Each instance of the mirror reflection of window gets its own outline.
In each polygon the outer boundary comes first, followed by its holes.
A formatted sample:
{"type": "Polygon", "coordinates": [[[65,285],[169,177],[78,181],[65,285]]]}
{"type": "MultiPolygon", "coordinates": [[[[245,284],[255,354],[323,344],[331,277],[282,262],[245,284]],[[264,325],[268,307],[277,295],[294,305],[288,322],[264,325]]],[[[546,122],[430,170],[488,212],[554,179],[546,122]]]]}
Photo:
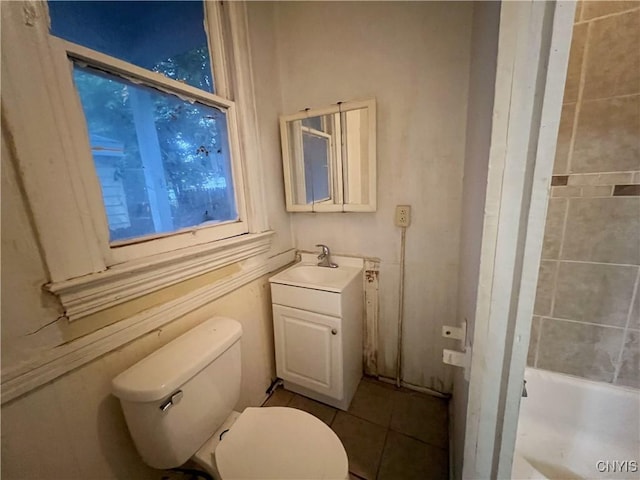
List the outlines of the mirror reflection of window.
{"type": "Polygon", "coordinates": [[[331,198],[329,169],[331,154],[331,137],[316,130],[307,130],[303,127],[302,135],[303,137],[304,167],[305,175],[306,199],[307,204],[320,202],[329,200],[331,198]]]}
{"type": "Polygon", "coordinates": [[[290,123],[291,153],[293,161],[292,176],[292,181],[295,187],[295,198],[297,203],[308,204],[313,204],[333,201],[335,191],[332,179],[332,173],[334,169],[336,141],[334,137],[335,128],[333,115],[326,115],[301,119],[290,123]]]}

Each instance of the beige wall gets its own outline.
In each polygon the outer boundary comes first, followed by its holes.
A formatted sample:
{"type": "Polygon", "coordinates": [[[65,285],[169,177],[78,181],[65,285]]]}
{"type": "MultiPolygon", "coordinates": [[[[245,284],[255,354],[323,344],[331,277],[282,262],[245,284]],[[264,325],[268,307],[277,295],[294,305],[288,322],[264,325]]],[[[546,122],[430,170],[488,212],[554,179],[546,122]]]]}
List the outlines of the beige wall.
{"type": "MultiPolygon", "coordinates": [[[[243,327],[243,353],[241,398],[237,408],[259,404],[265,399],[265,392],[275,374],[271,309],[269,286],[266,275],[189,314],[2,406],[2,434],[1,469],[3,478],[62,478],[66,479],[109,478],[160,478],[160,473],[147,468],[139,458],[129,437],[117,399],[110,395],[110,381],[114,376],[172,339],[213,315],[225,315],[239,320],[243,327]]],[[[67,341],[69,330],[65,319],[55,320],[63,313],[56,298],[42,291],[41,286],[48,281],[48,274],[40,253],[38,241],[11,157],[11,143],[3,131],[1,160],[2,164],[2,267],[2,371],[27,362],[67,341]]],[[[284,198],[276,114],[272,114],[272,102],[278,104],[277,69],[273,68],[274,49],[264,42],[264,31],[251,31],[255,53],[253,60],[254,74],[258,80],[256,91],[261,148],[269,223],[275,233],[271,254],[275,255],[293,248],[289,216],[284,210],[284,198]]],[[[22,46],[26,56],[30,46],[22,46]]]]}
{"type": "Polygon", "coordinates": [[[468,3],[453,2],[379,3],[357,2],[278,2],[274,4],[255,3],[249,6],[254,18],[272,24],[276,37],[282,101],[281,110],[272,112],[273,122],[278,114],[295,112],[307,107],[320,107],[342,101],[375,97],[377,101],[378,212],[374,213],[292,214],[294,242],[299,249],[313,250],[316,243],[328,244],[335,253],[380,257],[380,340],[378,362],[381,375],[395,376],[398,306],[400,231],[393,223],[395,204],[409,204],[413,207],[412,224],[407,233],[406,262],[404,350],[404,378],[407,382],[448,392],[451,388],[449,373],[441,361],[441,325],[455,322],[460,217],[472,6],[468,3]]]}
{"type": "Polygon", "coordinates": [[[63,343],[62,333],[56,325],[45,327],[62,314],[62,309],[56,297],[47,294],[39,287],[48,282],[48,275],[40,253],[37,237],[33,228],[27,206],[22,196],[19,181],[12,163],[7,143],[3,131],[1,158],[2,183],[1,197],[2,247],[1,284],[2,298],[1,313],[2,323],[1,333],[3,369],[27,360],[39,351],[63,343]]]}
{"type": "MultiPolygon", "coordinates": [[[[243,352],[241,397],[237,408],[261,404],[275,371],[269,284],[265,276],[197,310],[39,388],[2,406],[2,432],[1,469],[3,478],[79,478],[159,478],[159,473],[146,467],[139,458],[129,437],[117,399],[110,394],[110,382],[113,377],[172,339],[213,315],[225,315],[239,320],[243,327],[243,352]]],[[[9,368],[49,350],[64,342],[65,324],[55,322],[41,329],[61,314],[54,298],[42,293],[40,286],[47,281],[47,273],[39,255],[37,243],[10,159],[3,142],[2,167],[2,368],[9,368]]],[[[290,248],[290,244],[281,240],[281,248],[290,248]]],[[[286,239],[289,233],[284,229],[280,238],[286,239]]]]}
{"type": "Polygon", "coordinates": [[[586,2],[578,5],[572,43],[549,205],[528,362],[532,366],[626,386],[640,387],[640,295],[638,291],[640,256],[640,131],[640,6],[637,2],[586,2]]]}
{"type": "Polygon", "coordinates": [[[291,214],[285,211],[284,182],[279,129],[278,114],[281,108],[282,96],[276,44],[274,19],[268,2],[249,2],[248,16],[252,65],[262,161],[265,166],[263,170],[264,179],[267,186],[266,204],[270,228],[275,231],[272,250],[274,254],[297,247],[293,241],[291,226],[291,214]]]}
{"type": "MultiPolygon", "coordinates": [[[[317,243],[328,243],[335,253],[370,255],[381,258],[380,293],[380,372],[393,377],[396,354],[400,231],[392,224],[395,204],[412,204],[414,220],[407,234],[405,329],[405,381],[450,392],[451,374],[441,362],[441,349],[450,346],[441,338],[440,325],[456,323],[463,163],[471,37],[472,6],[468,3],[267,3],[257,2],[249,4],[249,23],[267,207],[270,225],[276,232],[273,255],[294,247],[310,249],[317,243]],[[378,211],[373,214],[285,214],[277,115],[309,107],[375,96],[378,104],[378,211]]],[[[5,478],[43,478],[55,473],[64,478],[151,478],[158,473],[144,467],[130,442],[116,399],[109,394],[109,383],[113,376],[181,333],[214,314],[235,317],[243,323],[243,385],[240,407],[259,403],[274,372],[269,290],[266,276],[178,320],[2,406],[2,473],[5,478]]],[[[18,181],[2,142],[2,365],[19,364],[64,342],[58,316],[62,313],[56,300],[42,293],[40,287],[48,279],[18,181]]]]}
{"type": "Polygon", "coordinates": [[[275,376],[269,284],[265,276],[182,318],[150,333],[44,386],[2,406],[2,432],[1,469],[3,479],[51,478],[78,479],[109,478],[132,479],[160,479],[160,473],[145,466],[139,457],[128,434],[118,400],[110,394],[110,382],[116,375],[177,336],[214,315],[222,315],[236,318],[243,326],[242,349],[242,378],[241,397],[237,409],[261,404],[271,379],[275,376]]]}

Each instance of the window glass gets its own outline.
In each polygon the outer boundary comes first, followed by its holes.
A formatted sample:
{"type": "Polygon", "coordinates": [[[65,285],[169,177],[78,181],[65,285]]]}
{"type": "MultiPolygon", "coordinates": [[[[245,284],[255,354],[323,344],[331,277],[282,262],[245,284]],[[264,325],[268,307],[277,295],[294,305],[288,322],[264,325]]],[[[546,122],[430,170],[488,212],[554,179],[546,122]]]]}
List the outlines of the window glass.
{"type": "Polygon", "coordinates": [[[89,133],[93,158],[101,186],[112,241],[152,234],[165,233],[210,222],[237,220],[227,129],[226,113],[219,109],[196,102],[185,101],[173,95],[135,84],[119,77],[92,68],[74,65],[74,78],[84,111],[89,133]]]}
{"type": "Polygon", "coordinates": [[[147,69],[159,72],[171,78],[210,92],[215,92],[204,22],[204,10],[202,1],[83,1],[49,0],[52,34],[72,42],[126,61],[147,69]]]}

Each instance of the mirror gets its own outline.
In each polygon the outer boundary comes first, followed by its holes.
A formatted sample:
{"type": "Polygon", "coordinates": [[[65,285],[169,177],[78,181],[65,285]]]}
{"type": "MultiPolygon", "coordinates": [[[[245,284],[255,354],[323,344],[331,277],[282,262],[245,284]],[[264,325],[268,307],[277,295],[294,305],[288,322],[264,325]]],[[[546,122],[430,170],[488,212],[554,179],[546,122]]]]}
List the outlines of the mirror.
{"type": "Polygon", "coordinates": [[[342,103],[325,109],[308,110],[280,117],[287,211],[297,212],[376,211],[376,199],[375,100],[342,103]]]}

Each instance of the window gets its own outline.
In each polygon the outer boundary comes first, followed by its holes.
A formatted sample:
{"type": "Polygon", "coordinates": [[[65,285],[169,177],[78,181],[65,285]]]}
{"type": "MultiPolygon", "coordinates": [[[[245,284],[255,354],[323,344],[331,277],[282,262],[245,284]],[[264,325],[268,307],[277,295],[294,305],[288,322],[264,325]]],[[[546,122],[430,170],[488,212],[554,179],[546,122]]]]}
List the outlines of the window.
{"type": "MultiPolygon", "coordinates": [[[[271,236],[266,216],[248,42],[246,7],[243,3],[172,1],[124,1],[110,2],[28,2],[3,5],[3,40],[19,47],[3,49],[3,142],[10,147],[21,180],[50,280],[44,288],[58,296],[70,321],[80,319],[228,265],[239,264],[215,291],[234,289],[266,272],[271,236]]],[[[199,295],[202,302],[211,296],[199,295]]]]}
{"type": "Polygon", "coordinates": [[[204,11],[202,1],[187,0],[179,1],[101,1],[49,0],[49,9],[52,34],[75,44],[81,45],[146,69],[161,73],[172,79],[178,80],[215,94],[207,37],[204,27],[204,11]]]}
{"type": "Polygon", "coordinates": [[[185,101],[173,96],[88,67],[81,67],[76,64],[74,68],[75,85],[79,93],[88,127],[93,158],[100,182],[112,242],[151,234],[172,232],[181,229],[203,224],[237,220],[227,130],[227,119],[223,110],[196,102],[185,101]]]}
{"type": "MultiPolygon", "coordinates": [[[[193,1],[103,2],[99,1],[50,1],[51,34],[66,40],[65,45],[73,70],[73,80],[82,106],[96,175],[99,181],[111,248],[116,249],[132,243],[195,228],[242,224],[241,205],[237,200],[240,169],[231,145],[228,109],[234,105],[215,95],[215,85],[204,24],[205,18],[203,2],[193,1]]],[[[214,237],[222,238],[247,231],[246,227],[221,230],[214,237]]]]}

